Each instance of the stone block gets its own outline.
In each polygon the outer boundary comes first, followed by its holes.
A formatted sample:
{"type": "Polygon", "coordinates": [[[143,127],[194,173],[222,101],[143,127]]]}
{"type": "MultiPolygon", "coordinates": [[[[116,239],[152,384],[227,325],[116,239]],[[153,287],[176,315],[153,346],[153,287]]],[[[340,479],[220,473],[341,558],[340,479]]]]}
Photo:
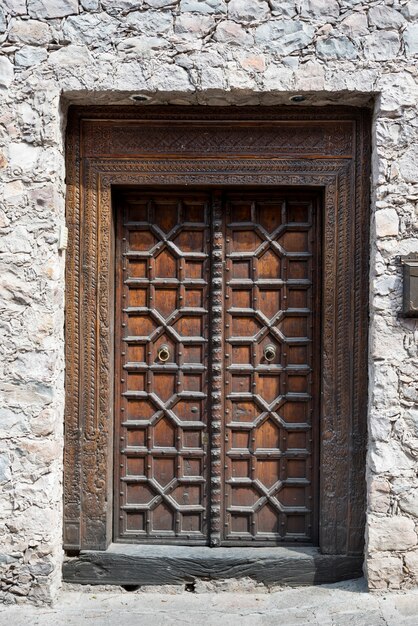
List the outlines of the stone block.
{"type": "MultiPolygon", "coordinates": [[[[6,439],[10,437],[28,434],[29,430],[27,420],[25,413],[17,409],[13,410],[6,407],[0,407],[0,439],[6,439]]],[[[5,473],[6,469],[4,469],[5,473]]]]}
{"type": "Polygon", "coordinates": [[[378,237],[398,236],[399,232],[399,217],[396,210],[392,208],[383,209],[376,211],[375,217],[376,223],[376,233],[378,237]]]}
{"type": "Polygon", "coordinates": [[[298,58],[293,56],[288,56],[290,57],[285,57],[281,59],[281,64],[285,65],[287,67],[294,69],[298,69],[300,66],[299,60],[298,58]]]}
{"type": "Polygon", "coordinates": [[[39,148],[23,142],[18,143],[10,143],[9,150],[10,165],[12,168],[18,168],[24,170],[30,170],[34,169],[40,155],[41,150],[39,148]]]}
{"type": "Polygon", "coordinates": [[[266,71],[263,75],[263,79],[264,89],[267,91],[278,91],[280,92],[290,88],[293,81],[294,73],[291,69],[284,67],[281,65],[270,64],[266,71]]]}
{"type": "Polygon", "coordinates": [[[38,19],[44,19],[59,18],[78,13],[78,0],[28,0],[27,4],[29,16],[38,19]]]}
{"type": "Polygon", "coordinates": [[[407,455],[400,444],[397,441],[393,440],[389,442],[373,442],[369,447],[369,453],[368,464],[371,471],[378,474],[387,473],[394,475],[402,470],[411,470],[414,466],[414,462],[409,455],[407,455]]]}
{"type": "Polygon", "coordinates": [[[2,4],[9,14],[13,16],[20,15],[27,15],[27,9],[26,0],[2,0],[2,4]]]}
{"type": "Polygon", "coordinates": [[[340,11],[339,3],[335,0],[306,0],[300,4],[301,9],[300,11],[300,15],[310,20],[325,22],[334,22],[336,18],[338,18],[340,11]]]}
{"type": "Polygon", "coordinates": [[[89,11],[97,11],[99,8],[99,0],[81,0],[81,6],[84,10],[89,11]]]}
{"type": "Polygon", "coordinates": [[[373,479],[370,483],[368,491],[368,504],[369,510],[373,513],[382,513],[386,514],[389,512],[390,502],[390,482],[384,479],[373,479]]]}
{"type": "Polygon", "coordinates": [[[394,495],[398,496],[409,491],[411,489],[418,489],[418,477],[412,476],[409,473],[404,476],[395,477],[391,481],[391,489],[394,495]]]}
{"type": "Polygon", "coordinates": [[[413,520],[407,517],[401,516],[394,516],[392,517],[375,517],[369,518],[368,547],[369,552],[379,551],[383,552],[388,551],[399,551],[409,549],[417,545],[417,535],[415,531],[415,524],[413,520]]]}
{"type": "Polygon", "coordinates": [[[408,148],[400,159],[398,164],[399,168],[399,172],[402,177],[406,182],[416,184],[418,183],[418,144],[412,145],[408,148]]]}
{"type": "Polygon", "coordinates": [[[185,37],[197,39],[201,38],[207,35],[214,26],[215,23],[213,18],[209,16],[196,15],[191,13],[182,14],[176,18],[174,29],[175,34],[185,37]]]}
{"type": "Polygon", "coordinates": [[[418,390],[415,383],[407,385],[403,383],[401,391],[402,398],[408,402],[414,403],[418,403],[418,390]]]}
{"type": "Polygon", "coordinates": [[[201,87],[206,90],[215,89],[226,89],[226,79],[225,74],[221,68],[214,67],[214,68],[209,67],[205,67],[201,69],[200,81],[201,87]]]}
{"type": "Polygon", "coordinates": [[[122,40],[118,45],[118,49],[122,52],[126,53],[127,57],[137,57],[150,56],[153,50],[157,50],[170,46],[166,39],[159,37],[141,36],[143,37],[132,37],[122,40]]]}
{"type": "Polygon", "coordinates": [[[153,90],[161,89],[161,85],[164,85],[164,89],[170,92],[183,92],[194,91],[194,88],[190,81],[187,71],[183,68],[176,65],[171,65],[169,66],[164,66],[156,72],[154,73],[149,82],[149,87],[153,90]]]}
{"type": "Polygon", "coordinates": [[[377,5],[370,8],[368,13],[369,23],[374,26],[380,29],[399,29],[405,22],[405,18],[398,11],[387,6],[377,5]]]}
{"type": "Polygon", "coordinates": [[[412,24],[408,26],[403,35],[405,44],[406,56],[413,56],[418,54],[418,24],[412,24]]]}
{"type": "Polygon", "coordinates": [[[325,75],[324,66],[321,64],[313,62],[307,62],[300,66],[294,74],[295,84],[294,82],[295,89],[305,91],[325,89],[325,75]]]}
{"type": "Polygon", "coordinates": [[[316,46],[318,57],[325,60],[334,59],[346,59],[350,60],[355,59],[358,55],[356,48],[352,42],[348,37],[342,36],[340,37],[331,37],[324,39],[319,39],[316,46]]]}
{"type": "Polygon", "coordinates": [[[38,563],[29,567],[29,572],[34,576],[46,576],[48,575],[53,571],[54,567],[52,563],[48,562],[44,563],[38,563]]]}
{"type": "Polygon", "coordinates": [[[408,0],[408,1],[405,5],[400,8],[401,12],[405,17],[407,19],[411,21],[415,20],[418,16],[418,0],[408,0]]]}
{"type": "Polygon", "coordinates": [[[404,512],[418,519],[418,489],[414,489],[400,495],[399,500],[399,504],[403,512],[404,512]]]}
{"type": "Polygon", "coordinates": [[[119,63],[115,70],[113,78],[112,85],[115,90],[119,90],[122,87],[131,91],[147,90],[148,89],[146,80],[143,73],[144,67],[143,59],[137,60],[136,59],[128,62],[119,63]]]}
{"type": "Polygon", "coordinates": [[[51,65],[63,70],[76,66],[81,67],[91,62],[91,55],[86,46],[70,45],[53,52],[49,55],[48,62],[51,65]]]}
{"type": "Polygon", "coordinates": [[[5,10],[4,8],[0,6],[0,33],[4,33],[6,31],[7,25],[6,19],[5,10]]]}
{"type": "Polygon", "coordinates": [[[343,20],[339,24],[339,29],[342,33],[354,38],[359,36],[368,34],[369,30],[367,17],[365,13],[356,12],[349,15],[343,20]]]}
{"type": "Polygon", "coordinates": [[[240,61],[241,66],[245,69],[250,70],[257,72],[265,72],[266,68],[265,57],[261,55],[250,55],[243,57],[240,61]]]}
{"type": "Polygon", "coordinates": [[[376,413],[377,414],[373,415],[373,419],[370,424],[369,431],[370,438],[374,441],[385,442],[389,442],[391,434],[392,429],[392,425],[390,420],[386,414],[380,414],[376,409],[376,413]]]}
{"type": "Polygon", "coordinates": [[[269,50],[274,51],[281,55],[286,56],[296,51],[304,48],[312,41],[314,32],[313,27],[301,21],[285,20],[272,20],[256,28],[254,37],[256,44],[264,47],[269,50]]]}
{"type": "MultiPolygon", "coordinates": [[[[176,5],[178,0],[144,0],[144,4],[152,8],[163,8],[172,6],[176,5]]],[[[139,3],[134,0],[128,0],[130,5],[130,8],[137,8],[139,3]]],[[[110,0],[111,3],[112,0],[110,0]]]]}
{"type": "Polygon", "coordinates": [[[134,31],[142,35],[147,35],[154,36],[168,33],[173,30],[173,16],[171,12],[165,11],[151,11],[143,12],[135,11],[128,14],[125,21],[124,26],[130,30],[134,31]]]}
{"type": "Polygon", "coordinates": [[[52,39],[51,30],[48,24],[34,20],[27,20],[23,21],[14,19],[11,24],[9,35],[9,39],[11,42],[22,43],[35,46],[44,46],[52,39]]]}
{"type": "Polygon", "coordinates": [[[249,45],[253,44],[253,38],[242,26],[231,20],[220,22],[220,23],[216,29],[215,36],[216,41],[226,44],[239,45],[249,45]]]}
{"type": "Polygon", "coordinates": [[[65,21],[63,27],[63,33],[66,38],[74,44],[83,44],[97,48],[109,46],[115,41],[119,24],[117,20],[104,13],[99,14],[95,13],[82,13],[82,14],[68,17],[65,21]],[[100,36],[96,36],[99,30],[100,36]]]}
{"type": "Polygon", "coordinates": [[[234,65],[228,69],[227,67],[226,76],[227,82],[231,90],[251,90],[251,78],[248,73],[241,70],[234,65]]]}
{"type": "Polygon", "coordinates": [[[404,558],[405,566],[409,574],[415,576],[413,577],[418,578],[418,550],[414,550],[406,553],[404,558]]]}
{"type": "MultiPolygon", "coordinates": [[[[19,381],[13,384],[9,384],[7,388],[7,393],[2,394],[3,403],[15,408],[18,407],[29,415],[32,410],[36,413],[40,412],[42,408],[50,404],[52,400],[52,391],[44,385],[30,384],[21,385],[19,381]]],[[[33,305],[38,299],[32,295],[27,287],[22,280],[16,289],[19,300],[22,294],[27,304],[33,305]]],[[[11,293],[6,295],[4,300],[11,300],[15,294],[13,291],[13,285],[10,284],[11,293]]],[[[39,316],[39,309],[36,314],[39,316]]]]}
{"type": "MultiPolygon", "coordinates": [[[[125,19],[126,14],[131,14],[131,12],[136,12],[141,6],[142,2],[139,0],[100,0],[100,4],[103,10],[109,14],[115,17],[122,17],[121,14],[122,12],[125,19]]],[[[146,12],[143,14],[146,15],[146,12]]]]}
{"type": "Polygon", "coordinates": [[[17,204],[21,201],[24,196],[25,189],[23,184],[20,180],[16,180],[11,182],[4,185],[3,190],[3,195],[4,199],[7,204],[17,204]]]}
{"type": "Polygon", "coordinates": [[[400,52],[400,39],[398,33],[393,31],[384,31],[380,32],[376,31],[364,37],[363,45],[364,47],[364,52],[367,58],[372,61],[383,61],[397,58],[400,52]]]}
{"type": "MultiPolygon", "coordinates": [[[[418,438],[418,408],[412,407],[404,412],[404,421],[407,428],[410,432],[414,438],[418,438]]],[[[418,392],[416,386],[412,385],[407,388],[413,389],[413,401],[417,400],[418,392]]],[[[413,382],[416,384],[416,381],[413,382]]],[[[417,494],[418,497],[418,491],[417,494]]],[[[417,504],[418,507],[418,501],[417,504]]]]}
{"type": "Polygon", "coordinates": [[[181,0],[180,5],[180,13],[187,12],[192,12],[202,14],[226,14],[227,10],[227,5],[225,0],[181,0]]]}
{"type": "Polygon", "coordinates": [[[374,283],[374,292],[380,295],[387,295],[396,290],[400,290],[400,278],[396,276],[388,275],[384,275],[378,278],[374,283]]]}
{"type": "Polygon", "coordinates": [[[415,524],[413,520],[408,517],[395,516],[393,517],[386,517],[374,518],[370,521],[369,534],[369,541],[368,548],[369,552],[378,551],[382,552],[395,550],[397,551],[410,549],[417,545],[417,535],[415,531],[415,524]]]}
{"type": "MultiPolygon", "coordinates": [[[[373,390],[374,396],[374,402],[378,411],[390,407],[398,398],[398,373],[396,368],[392,363],[380,362],[375,364],[374,369],[374,386],[373,390]]],[[[382,324],[378,326],[378,334],[382,334],[386,333],[391,334],[391,329],[384,326],[385,319],[382,324]]]]}
{"type": "Polygon", "coordinates": [[[413,77],[408,73],[395,73],[391,72],[384,75],[378,80],[377,87],[381,92],[380,103],[380,111],[384,113],[388,113],[392,115],[401,115],[403,107],[408,106],[414,106],[418,100],[418,86],[413,77]]]}
{"type": "MultiPolygon", "coordinates": [[[[143,3],[142,8],[146,9],[149,7],[153,9],[163,9],[176,6],[178,4],[178,0],[143,0],[143,3]]],[[[137,3],[137,6],[134,8],[139,8],[138,7],[140,3],[137,3]]]]}
{"type": "Polygon", "coordinates": [[[22,67],[30,67],[38,64],[42,62],[47,59],[48,55],[47,51],[43,48],[32,46],[24,46],[16,52],[15,57],[15,62],[17,66],[22,67]]]}
{"type": "Polygon", "coordinates": [[[11,466],[9,455],[5,451],[0,454],[0,484],[7,483],[11,478],[11,469],[10,464],[11,466]]]}
{"type": "Polygon", "coordinates": [[[3,56],[4,57],[0,57],[0,87],[4,87],[8,88],[13,80],[14,72],[13,64],[11,62],[7,57],[3,56]]]}
{"type": "Polygon", "coordinates": [[[382,590],[389,588],[397,589],[400,588],[403,578],[403,565],[401,557],[389,554],[378,554],[368,558],[367,563],[367,576],[369,589],[382,590]]]}
{"type": "Polygon", "coordinates": [[[266,0],[230,0],[228,7],[228,18],[240,23],[246,23],[260,21],[267,19],[270,14],[270,9],[266,0]]]}
{"type": "Polygon", "coordinates": [[[272,14],[275,16],[280,16],[292,18],[297,15],[297,5],[295,0],[270,0],[269,4],[272,10],[272,14]]]}

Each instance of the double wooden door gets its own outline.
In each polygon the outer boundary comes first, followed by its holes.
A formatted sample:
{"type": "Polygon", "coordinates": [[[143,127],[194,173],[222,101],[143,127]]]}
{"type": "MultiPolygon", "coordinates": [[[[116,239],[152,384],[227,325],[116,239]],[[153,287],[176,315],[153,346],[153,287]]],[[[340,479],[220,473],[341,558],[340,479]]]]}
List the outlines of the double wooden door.
{"type": "Polygon", "coordinates": [[[319,194],[308,190],[236,188],[224,189],[139,189],[120,192],[116,201],[115,394],[115,541],[224,545],[268,545],[284,542],[317,543],[319,316],[320,285],[319,194]]]}

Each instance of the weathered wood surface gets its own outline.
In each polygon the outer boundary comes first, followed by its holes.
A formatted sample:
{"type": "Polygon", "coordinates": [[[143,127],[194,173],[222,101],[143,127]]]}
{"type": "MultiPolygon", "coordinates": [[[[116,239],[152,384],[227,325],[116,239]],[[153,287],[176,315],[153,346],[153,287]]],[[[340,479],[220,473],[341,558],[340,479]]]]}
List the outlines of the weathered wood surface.
{"type": "Polygon", "coordinates": [[[262,190],[229,188],[203,191],[180,188],[128,189],[115,194],[116,213],[115,416],[118,454],[114,464],[114,541],[206,546],[210,528],[210,545],[252,546],[257,544],[276,546],[278,541],[318,545],[317,483],[319,454],[320,260],[315,243],[320,240],[320,194],[316,191],[262,190]],[[159,353],[165,345],[164,361],[159,353]]]}
{"type": "Polygon", "coordinates": [[[113,543],[107,551],[83,551],[78,557],[67,560],[63,566],[63,577],[65,582],[87,584],[151,585],[191,583],[200,578],[215,580],[248,577],[267,585],[280,584],[293,586],[331,583],[362,576],[363,558],[340,555],[322,555],[314,548],[217,548],[202,547],[117,545],[113,543]]]}
{"type": "MultiPolygon", "coordinates": [[[[68,120],[68,194],[67,217],[70,233],[67,259],[66,366],[67,402],[65,424],[64,546],[68,550],[105,550],[115,535],[111,513],[117,506],[112,497],[113,480],[114,422],[113,400],[114,378],[114,228],[112,192],[116,187],[149,186],[207,188],[213,186],[316,188],[323,189],[321,348],[320,464],[318,542],[323,554],[362,554],[366,505],[364,477],[367,421],[367,371],[368,226],[369,222],[368,177],[370,158],[370,118],[368,110],[346,108],[190,107],[161,107],[135,107],[72,109],[68,120]],[[161,145],[151,154],[141,152],[143,131],[119,134],[121,126],[136,130],[153,120],[173,130],[167,154],[161,145]],[[208,153],[208,129],[216,125],[227,129],[231,119],[236,121],[234,133],[227,133],[219,159],[208,153]],[[204,129],[199,142],[190,144],[199,151],[199,159],[184,150],[184,128],[192,121],[204,129]],[[261,122],[272,128],[282,128],[274,134],[274,158],[265,152],[265,133],[255,133],[261,122]],[[117,139],[128,135],[133,138],[129,149],[117,139]],[[98,125],[93,137],[86,125],[98,125]],[[295,120],[303,130],[295,137],[295,120]],[[332,128],[326,121],[339,122],[332,128]]],[[[211,531],[213,543],[218,532],[214,525],[211,531]]],[[[154,130],[147,131],[155,146],[154,130]]]]}
{"type": "Polygon", "coordinates": [[[114,465],[115,479],[115,536],[120,539],[158,542],[206,543],[209,507],[208,496],[208,423],[211,414],[207,406],[208,382],[208,331],[210,308],[209,284],[210,274],[210,193],[182,189],[126,191],[117,198],[116,269],[116,338],[115,415],[119,455],[114,465]]]}

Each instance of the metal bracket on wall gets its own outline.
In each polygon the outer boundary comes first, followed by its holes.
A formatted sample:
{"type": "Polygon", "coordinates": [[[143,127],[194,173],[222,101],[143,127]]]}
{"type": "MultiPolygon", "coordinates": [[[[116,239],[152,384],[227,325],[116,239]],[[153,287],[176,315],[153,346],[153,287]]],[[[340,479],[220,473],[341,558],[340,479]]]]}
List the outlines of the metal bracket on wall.
{"type": "Polygon", "coordinates": [[[405,256],[401,256],[400,259],[403,269],[403,317],[418,317],[418,253],[412,253],[405,256]]]}

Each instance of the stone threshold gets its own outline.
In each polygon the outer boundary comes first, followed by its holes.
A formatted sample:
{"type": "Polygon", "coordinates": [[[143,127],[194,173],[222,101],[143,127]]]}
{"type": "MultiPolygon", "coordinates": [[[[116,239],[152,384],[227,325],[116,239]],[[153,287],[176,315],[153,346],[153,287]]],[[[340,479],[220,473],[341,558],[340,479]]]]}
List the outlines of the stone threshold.
{"type": "Polygon", "coordinates": [[[246,577],[268,586],[277,585],[299,586],[332,583],[362,577],[364,556],[328,555],[321,554],[317,547],[250,547],[212,548],[204,546],[174,546],[126,544],[111,544],[106,551],[81,551],[77,557],[68,557],[63,563],[63,581],[71,583],[98,585],[110,584],[127,586],[191,584],[198,579],[214,580],[237,579],[246,577]]]}

